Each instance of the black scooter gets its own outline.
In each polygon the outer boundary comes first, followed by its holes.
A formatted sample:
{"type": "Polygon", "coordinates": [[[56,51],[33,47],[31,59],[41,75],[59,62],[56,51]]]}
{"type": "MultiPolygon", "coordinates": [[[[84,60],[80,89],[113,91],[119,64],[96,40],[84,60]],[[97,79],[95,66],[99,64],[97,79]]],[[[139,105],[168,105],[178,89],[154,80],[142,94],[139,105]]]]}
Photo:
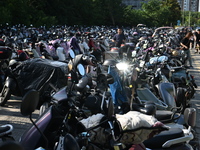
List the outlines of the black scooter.
{"type": "Polygon", "coordinates": [[[53,89],[52,89],[48,83],[53,83],[56,88],[60,88],[66,85],[67,83],[67,79],[66,75],[68,72],[68,68],[66,63],[62,62],[45,59],[37,58],[33,59],[30,59],[25,61],[11,60],[9,64],[9,67],[6,80],[5,80],[3,88],[1,91],[0,96],[0,105],[3,106],[5,105],[12,95],[16,96],[21,97],[28,91],[31,89],[35,89],[41,91],[40,99],[40,103],[38,104],[38,108],[45,101],[49,98],[50,94],[55,90],[53,89]]]}

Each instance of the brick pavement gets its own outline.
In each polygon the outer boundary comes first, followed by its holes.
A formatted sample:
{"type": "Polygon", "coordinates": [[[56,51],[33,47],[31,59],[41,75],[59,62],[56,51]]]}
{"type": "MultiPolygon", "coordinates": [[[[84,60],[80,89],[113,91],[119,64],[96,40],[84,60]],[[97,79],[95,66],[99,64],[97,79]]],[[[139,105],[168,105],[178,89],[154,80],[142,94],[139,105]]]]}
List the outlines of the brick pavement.
{"type": "MultiPolygon", "coordinates": [[[[20,137],[26,129],[32,125],[28,117],[25,117],[21,115],[20,111],[19,107],[20,109],[21,98],[19,97],[11,97],[11,100],[9,100],[5,107],[0,107],[0,125],[6,124],[8,123],[13,125],[14,129],[12,133],[13,137],[18,141],[20,137]]],[[[195,130],[196,132],[196,140],[194,140],[197,145],[199,145],[200,145],[200,54],[194,54],[194,52],[192,52],[192,57],[194,69],[190,69],[191,74],[194,75],[198,88],[196,90],[195,96],[191,101],[191,107],[192,107],[196,108],[197,112],[197,117],[195,130]]],[[[33,117],[35,120],[38,116],[38,110],[36,110],[33,115],[33,117]]],[[[200,146],[196,146],[199,147],[195,150],[200,150],[200,146]]]]}

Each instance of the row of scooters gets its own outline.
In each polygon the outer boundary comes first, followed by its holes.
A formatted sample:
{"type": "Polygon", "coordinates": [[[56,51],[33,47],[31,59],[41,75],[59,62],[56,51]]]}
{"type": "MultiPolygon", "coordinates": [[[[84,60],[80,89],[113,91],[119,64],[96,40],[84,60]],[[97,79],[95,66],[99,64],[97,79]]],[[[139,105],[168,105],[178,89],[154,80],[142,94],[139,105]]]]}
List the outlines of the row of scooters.
{"type": "MultiPolygon", "coordinates": [[[[195,134],[193,129],[196,121],[196,110],[193,108],[186,108],[180,114],[180,107],[173,108],[173,111],[165,109],[158,109],[159,106],[167,105],[160,101],[162,105],[158,105],[152,100],[152,96],[156,97],[154,93],[149,89],[143,86],[135,88],[136,82],[144,83],[144,71],[149,76],[149,71],[143,70],[145,66],[135,66],[132,61],[128,73],[124,70],[124,63],[121,71],[117,67],[123,60],[105,60],[103,64],[99,64],[88,55],[81,54],[75,56],[72,50],[69,53],[71,59],[68,66],[70,77],[69,85],[55,91],[52,95],[48,107],[34,123],[31,118],[33,126],[23,134],[18,144],[25,149],[35,149],[43,147],[45,149],[121,149],[133,149],[137,150],[144,149],[193,149],[189,142],[193,139],[195,134]],[[95,67],[96,75],[95,77],[85,72],[85,68],[95,67]],[[127,95],[128,91],[133,92],[129,98],[122,98],[124,93],[127,95]],[[132,78],[127,85],[122,81],[128,81],[128,77],[132,78]],[[115,89],[120,85],[120,89],[115,89]],[[148,98],[148,102],[143,102],[148,98]],[[128,84],[130,88],[126,88],[128,84]],[[135,77],[137,73],[137,80],[135,77]]],[[[40,91],[31,88],[23,97],[21,105],[21,111],[22,115],[31,117],[32,112],[37,109],[40,102],[40,91]]],[[[11,125],[6,126],[2,126],[2,139],[8,136],[7,133],[11,131],[11,125]]],[[[166,97],[171,98],[170,93],[163,93],[166,97]]],[[[163,89],[172,84],[166,85],[163,81],[163,89]]],[[[49,84],[46,81],[44,85],[49,84]]],[[[168,91],[166,89],[162,91],[168,91]]]]}

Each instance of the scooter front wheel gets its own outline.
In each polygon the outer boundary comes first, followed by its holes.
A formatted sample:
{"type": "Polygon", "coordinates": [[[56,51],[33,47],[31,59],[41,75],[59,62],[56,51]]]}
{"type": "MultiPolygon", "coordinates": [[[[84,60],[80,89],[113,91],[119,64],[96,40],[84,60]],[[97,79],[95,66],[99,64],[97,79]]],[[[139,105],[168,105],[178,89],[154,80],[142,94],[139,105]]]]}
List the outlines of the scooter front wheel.
{"type": "Polygon", "coordinates": [[[4,85],[4,86],[0,94],[0,106],[4,106],[9,99],[10,99],[11,95],[11,93],[10,88],[9,88],[4,85]]]}

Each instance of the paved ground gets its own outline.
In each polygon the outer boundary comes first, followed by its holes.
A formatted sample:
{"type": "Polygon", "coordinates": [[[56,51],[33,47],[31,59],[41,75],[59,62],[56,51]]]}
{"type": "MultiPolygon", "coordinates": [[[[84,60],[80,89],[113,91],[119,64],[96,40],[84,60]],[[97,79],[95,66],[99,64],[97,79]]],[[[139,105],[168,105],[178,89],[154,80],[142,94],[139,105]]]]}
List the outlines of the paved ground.
{"type": "Polygon", "coordinates": [[[191,74],[194,75],[196,83],[198,87],[196,90],[195,96],[191,101],[191,107],[196,108],[197,114],[196,122],[196,126],[195,128],[197,141],[196,141],[198,145],[197,144],[198,150],[200,150],[200,54],[194,54],[194,51],[192,51],[191,56],[192,54],[192,59],[194,68],[192,69],[190,69],[191,74]]]}
{"type": "MultiPolygon", "coordinates": [[[[3,107],[0,107],[0,125],[6,124],[10,124],[13,125],[14,129],[12,133],[13,136],[16,141],[19,141],[19,139],[22,135],[25,130],[32,125],[30,121],[29,117],[22,116],[20,112],[20,109],[21,97],[11,97],[11,101],[10,99],[7,104],[3,107]]],[[[36,119],[38,116],[38,110],[36,110],[33,114],[33,119],[36,119]]]]}
{"type": "MultiPolygon", "coordinates": [[[[13,133],[12,133],[14,138],[18,141],[20,137],[27,128],[32,125],[31,124],[30,121],[28,117],[25,117],[20,114],[20,109],[21,98],[19,97],[12,97],[11,100],[9,100],[5,107],[0,107],[0,125],[7,124],[12,124],[14,128],[13,133]]],[[[194,142],[197,146],[196,150],[200,150],[200,147],[198,146],[200,142],[200,54],[193,54],[193,51],[192,53],[192,57],[194,69],[190,69],[192,75],[194,75],[196,83],[197,83],[198,87],[196,90],[195,96],[191,101],[191,106],[197,109],[197,117],[195,130],[196,132],[196,138],[194,141],[194,142]]],[[[38,116],[38,111],[35,111],[33,115],[33,117],[35,120],[38,116]]]]}

